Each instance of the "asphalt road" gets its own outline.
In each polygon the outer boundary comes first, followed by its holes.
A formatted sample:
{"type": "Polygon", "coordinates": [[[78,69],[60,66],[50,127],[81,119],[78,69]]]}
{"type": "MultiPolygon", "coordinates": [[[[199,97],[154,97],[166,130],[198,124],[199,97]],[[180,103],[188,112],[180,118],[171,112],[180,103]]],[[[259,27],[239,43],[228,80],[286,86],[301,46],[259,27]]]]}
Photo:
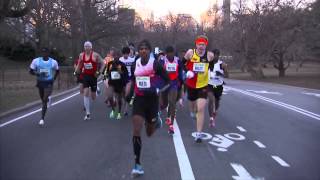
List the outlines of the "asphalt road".
{"type": "MultiPolygon", "coordinates": [[[[179,108],[177,115],[176,133],[173,137],[168,135],[166,126],[158,130],[150,139],[143,132],[142,143],[142,164],[145,171],[145,175],[136,179],[147,180],[190,180],[195,179],[199,180],[250,179],[275,179],[320,180],[320,91],[295,87],[265,83],[228,80],[226,86],[217,118],[216,128],[212,129],[208,128],[208,115],[204,131],[207,135],[207,140],[200,144],[195,143],[192,134],[195,130],[195,121],[189,117],[187,106],[179,108]]],[[[83,99],[78,95],[55,102],[48,112],[45,127],[41,129],[37,124],[41,115],[38,108],[30,109],[0,119],[0,180],[107,180],[132,179],[130,173],[134,163],[131,140],[132,136],[132,125],[129,117],[124,117],[120,120],[109,119],[108,115],[110,111],[103,102],[104,97],[100,96],[94,103],[92,107],[92,121],[84,121],[82,107],[83,99]]]]}

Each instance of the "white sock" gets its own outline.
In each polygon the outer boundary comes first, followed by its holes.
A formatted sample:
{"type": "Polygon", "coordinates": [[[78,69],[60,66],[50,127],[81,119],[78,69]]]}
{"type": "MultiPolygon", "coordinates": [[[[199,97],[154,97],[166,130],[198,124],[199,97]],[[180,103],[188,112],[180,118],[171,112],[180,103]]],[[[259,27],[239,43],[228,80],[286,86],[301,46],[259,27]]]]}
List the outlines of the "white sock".
{"type": "Polygon", "coordinates": [[[90,99],[91,98],[84,96],[84,105],[86,110],[86,114],[90,114],[90,99]]]}

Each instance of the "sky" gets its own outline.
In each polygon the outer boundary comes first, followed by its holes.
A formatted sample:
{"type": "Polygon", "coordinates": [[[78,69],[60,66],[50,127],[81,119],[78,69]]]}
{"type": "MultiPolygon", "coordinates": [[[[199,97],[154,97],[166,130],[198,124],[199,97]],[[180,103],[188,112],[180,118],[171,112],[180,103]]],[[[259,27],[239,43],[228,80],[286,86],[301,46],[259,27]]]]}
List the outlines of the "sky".
{"type": "Polygon", "coordinates": [[[222,0],[122,0],[122,3],[127,4],[132,8],[136,9],[138,13],[142,16],[144,16],[153,12],[155,18],[158,18],[164,16],[170,12],[175,13],[173,14],[182,13],[191,14],[198,22],[200,19],[200,15],[204,12],[217,1],[222,3],[222,0]]]}
{"type": "MultiPolygon", "coordinates": [[[[218,6],[221,7],[223,3],[223,0],[120,0],[120,3],[127,5],[131,8],[135,9],[138,14],[144,19],[150,17],[151,12],[153,12],[155,19],[167,15],[170,11],[174,14],[183,13],[188,14],[192,14],[193,18],[200,22],[200,17],[202,13],[208,10],[208,8],[213,6],[213,4],[218,3],[218,6]]],[[[235,8],[237,1],[231,0],[231,9],[235,8]]],[[[256,0],[245,0],[249,6],[256,0]]],[[[315,0],[303,0],[308,2],[312,2],[315,0]]],[[[296,3],[301,0],[295,0],[296,3]]]]}

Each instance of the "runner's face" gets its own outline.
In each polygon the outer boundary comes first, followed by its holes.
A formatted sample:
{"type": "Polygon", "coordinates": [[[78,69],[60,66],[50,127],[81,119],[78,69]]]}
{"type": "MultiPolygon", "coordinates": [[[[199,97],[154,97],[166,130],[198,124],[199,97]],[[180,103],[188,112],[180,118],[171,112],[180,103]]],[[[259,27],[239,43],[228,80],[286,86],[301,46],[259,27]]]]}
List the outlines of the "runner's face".
{"type": "Polygon", "coordinates": [[[139,50],[139,54],[141,58],[146,59],[149,57],[150,53],[150,49],[147,49],[149,48],[145,46],[141,46],[139,50]]]}
{"type": "Polygon", "coordinates": [[[92,47],[90,46],[84,46],[84,49],[86,53],[90,53],[92,49],[92,47]]]}
{"type": "Polygon", "coordinates": [[[201,42],[201,43],[196,44],[196,46],[197,50],[204,51],[206,50],[206,44],[201,42]]]}
{"type": "Polygon", "coordinates": [[[123,54],[123,56],[126,60],[129,56],[129,54],[123,54]]]}
{"type": "Polygon", "coordinates": [[[47,59],[49,56],[49,52],[47,51],[42,51],[42,54],[43,58],[47,59]]]}
{"type": "Polygon", "coordinates": [[[169,59],[173,59],[174,55],[174,52],[169,52],[168,51],[167,56],[169,59]]]}

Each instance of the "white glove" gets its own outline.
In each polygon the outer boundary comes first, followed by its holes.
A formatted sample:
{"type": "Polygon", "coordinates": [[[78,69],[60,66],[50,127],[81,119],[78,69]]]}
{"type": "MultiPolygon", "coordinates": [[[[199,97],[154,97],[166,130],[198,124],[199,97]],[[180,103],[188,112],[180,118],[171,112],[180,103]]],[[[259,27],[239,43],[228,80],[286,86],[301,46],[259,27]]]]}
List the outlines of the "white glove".
{"type": "Polygon", "coordinates": [[[189,70],[186,74],[186,78],[189,79],[193,78],[194,76],[194,72],[190,71],[189,70]]]}

